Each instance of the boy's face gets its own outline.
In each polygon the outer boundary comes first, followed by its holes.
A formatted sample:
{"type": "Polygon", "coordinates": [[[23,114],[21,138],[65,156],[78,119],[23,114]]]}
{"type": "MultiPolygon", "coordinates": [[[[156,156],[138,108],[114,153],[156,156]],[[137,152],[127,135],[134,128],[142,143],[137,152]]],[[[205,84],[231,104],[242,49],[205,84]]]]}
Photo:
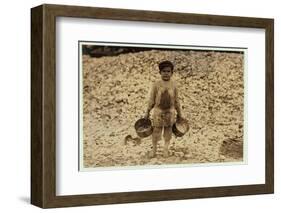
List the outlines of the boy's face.
{"type": "Polygon", "coordinates": [[[164,67],[160,72],[162,80],[167,81],[169,81],[172,75],[173,74],[172,69],[171,67],[164,67]]]}

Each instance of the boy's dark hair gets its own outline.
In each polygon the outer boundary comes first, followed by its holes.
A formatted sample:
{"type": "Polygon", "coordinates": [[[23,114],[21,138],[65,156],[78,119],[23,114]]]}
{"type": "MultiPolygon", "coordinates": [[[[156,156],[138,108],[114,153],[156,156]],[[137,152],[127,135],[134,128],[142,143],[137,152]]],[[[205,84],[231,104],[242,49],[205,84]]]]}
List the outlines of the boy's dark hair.
{"type": "Polygon", "coordinates": [[[173,72],[174,67],[173,63],[170,61],[166,60],[161,62],[160,62],[158,66],[160,71],[160,73],[162,69],[166,67],[170,67],[172,70],[173,72]]]}

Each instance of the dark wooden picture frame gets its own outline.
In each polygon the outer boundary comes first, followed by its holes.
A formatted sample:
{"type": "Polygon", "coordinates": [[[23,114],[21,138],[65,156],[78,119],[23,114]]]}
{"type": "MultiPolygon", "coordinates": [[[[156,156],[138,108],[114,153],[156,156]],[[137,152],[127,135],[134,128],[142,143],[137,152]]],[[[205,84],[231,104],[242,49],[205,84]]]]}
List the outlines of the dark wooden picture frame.
{"type": "Polygon", "coordinates": [[[42,5],[31,9],[31,204],[44,208],[122,203],[140,202],[212,197],[246,195],[274,193],[274,19],[208,15],[133,10],[85,7],[57,5],[42,5]],[[265,184],[226,186],[201,188],[127,192],[61,196],[56,196],[56,65],[56,17],[90,18],[101,19],[171,23],[217,26],[244,27],[265,29],[266,44],[265,57],[266,64],[265,83],[266,87],[265,98],[265,124],[266,128],[265,141],[265,163],[265,184]]]}

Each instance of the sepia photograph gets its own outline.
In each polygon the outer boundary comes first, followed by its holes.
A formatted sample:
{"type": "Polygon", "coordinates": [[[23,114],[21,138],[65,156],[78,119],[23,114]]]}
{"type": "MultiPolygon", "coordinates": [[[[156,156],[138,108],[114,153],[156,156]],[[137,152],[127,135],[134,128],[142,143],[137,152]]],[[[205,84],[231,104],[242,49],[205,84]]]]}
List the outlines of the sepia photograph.
{"type": "Polygon", "coordinates": [[[79,41],[79,166],[80,171],[87,171],[95,169],[147,168],[177,166],[230,164],[241,163],[247,161],[246,142],[245,107],[246,103],[244,91],[246,83],[245,77],[247,58],[247,48],[228,47],[212,47],[148,44],[111,43],[79,41]]]}
{"type": "Polygon", "coordinates": [[[44,4],[31,8],[31,120],[31,150],[31,204],[43,208],[66,207],[192,199],[267,194],[274,194],[274,18],[268,18],[205,14],[152,10],[65,5],[44,4]]]}

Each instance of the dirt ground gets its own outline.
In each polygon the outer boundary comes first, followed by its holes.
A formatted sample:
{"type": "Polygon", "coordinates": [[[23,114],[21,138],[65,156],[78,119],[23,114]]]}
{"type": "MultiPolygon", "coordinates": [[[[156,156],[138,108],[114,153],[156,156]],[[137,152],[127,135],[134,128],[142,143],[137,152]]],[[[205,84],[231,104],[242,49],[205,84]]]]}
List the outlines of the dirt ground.
{"type": "Polygon", "coordinates": [[[243,74],[244,66],[243,53],[218,52],[210,51],[168,51],[152,50],[143,52],[122,54],[117,56],[110,56],[94,58],[84,54],[83,59],[83,156],[84,168],[122,166],[181,164],[227,162],[243,161],[243,128],[244,88],[243,74]],[[134,131],[134,123],[145,113],[148,102],[149,93],[152,83],[160,78],[158,64],[161,60],[171,60],[175,66],[173,79],[177,82],[183,117],[188,118],[190,125],[189,133],[180,138],[173,137],[169,148],[170,156],[166,158],[163,157],[163,141],[159,142],[157,157],[149,158],[147,154],[152,146],[151,137],[139,139],[134,131]]]}

